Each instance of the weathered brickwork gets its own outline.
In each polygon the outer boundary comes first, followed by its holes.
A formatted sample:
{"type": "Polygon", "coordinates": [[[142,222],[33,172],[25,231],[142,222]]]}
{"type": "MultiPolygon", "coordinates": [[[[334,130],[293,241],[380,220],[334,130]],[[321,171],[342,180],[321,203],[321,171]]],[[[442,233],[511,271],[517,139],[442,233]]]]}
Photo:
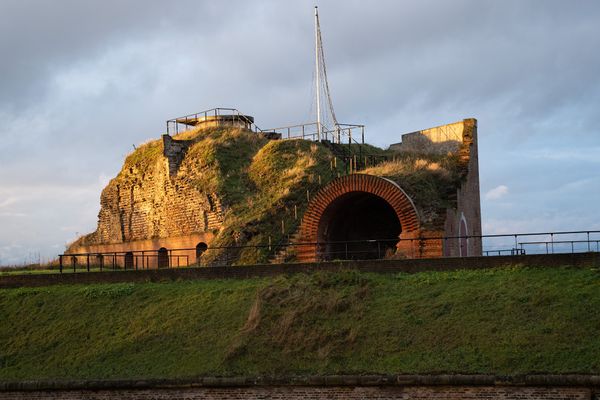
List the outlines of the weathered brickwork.
{"type": "MultiPolygon", "coordinates": [[[[97,230],[69,249],[70,253],[80,253],[96,251],[99,245],[102,251],[123,251],[121,243],[132,243],[133,249],[135,242],[147,242],[151,240],[158,243],[158,239],[190,237],[200,235],[203,241],[210,240],[214,231],[220,229],[223,218],[223,212],[219,196],[215,193],[205,192],[199,183],[205,173],[204,167],[193,160],[185,158],[184,148],[179,145],[177,166],[177,170],[173,172],[173,164],[162,154],[148,156],[143,164],[126,163],[117,177],[113,179],[103,191],[101,197],[101,209],[99,215],[97,230]]],[[[186,241],[182,239],[174,242],[186,241]]]]}
{"type": "Polygon", "coordinates": [[[456,400],[478,399],[495,400],[592,400],[594,395],[590,389],[586,388],[511,387],[481,386],[390,386],[361,387],[343,386],[338,387],[300,386],[268,386],[261,387],[173,388],[149,389],[79,390],[0,392],[0,400],[110,400],[114,399],[137,400],[149,400],[174,399],[183,400],[206,399],[245,399],[249,400],[268,399],[312,399],[319,400],[323,399],[334,400],[370,399],[437,400],[441,399],[456,400]]]}
{"type": "MultiPolygon", "coordinates": [[[[417,237],[420,228],[419,217],[412,201],[398,185],[388,179],[362,174],[353,174],[336,179],[317,193],[310,203],[304,215],[300,228],[300,242],[314,243],[323,241],[319,234],[322,227],[323,216],[335,200],[348,193],[355,192],[362,192],[372,194],[383,199],[392,207],[398,218],[402,227],[401,239],[417,237]]],[[[302,261],[310,262],[318,259],[316,246],[303,246],[298,253],[298,258],[302,261]]],[[[410,257],[420,257],[410,249],[412,254],[406,253],[410,257]]]]}
{"type": "MultiPolygon", "coordinates": [[[[477,237],[466,239],[452,238],[459,236],[481,236],[481,222],[477,135],[477,121],[473,119],[466,119],[456,123],[402,135],[402,143],[391,145],[390,149],[400,152],[413,152],[429,154],[442,154],[453,153],[459,156],[459,168],[464,179],[455,187],[455,193],[450,193],[445,200],[454,206],[435,211],[435,217],[424,213],[423,204],[417,203],[396,183],[380,177],[357,174],[336,179],[319,191],[311,201],[305,214],[299,231],[300,241],[309,243],[322,242],[319,232],[327,227],[327,214],[331,212],[332,204],[351,192],[359,192],[370,193],[383,199],[394,209],[401,225],[400,240],[396,246],[396,257],[421,258],[449,256],[466,256],[481,255],[482,250],[481,239],[477,237]]],[[[298,258],[303,261],[319,261],[320,249],[315,245],[298,247],[298,258]]]]}
{"type": "MultiPolygon", "coordinates": [[[[477,121],[473,119],[468,119],[463,121],[462,145],[459,150],[461,161],[467,165],[467,174],[462,184],[457,191],[457,209],[448,209],[446,214],[445,229],[445,236],[478,236],[482,234],[481,225],[480,193],[478,159],[477,132],[477,121]]],[[[443,254],[454,256],[465,256],[480,255],[482,251],[482,244],[480,239],[473,238],[466,240],[448,240],[443,254]]]]}

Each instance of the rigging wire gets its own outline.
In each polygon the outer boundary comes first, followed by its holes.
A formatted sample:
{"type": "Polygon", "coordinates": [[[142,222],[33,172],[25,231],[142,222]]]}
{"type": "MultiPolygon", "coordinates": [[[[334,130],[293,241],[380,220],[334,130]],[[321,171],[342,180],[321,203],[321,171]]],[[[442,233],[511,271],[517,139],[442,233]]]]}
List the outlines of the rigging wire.
{"type": "Polygon", "coordinates": [[[318,50],[320,58],[319,67],[321,73],[322,71],[323,80],[324,92],[326,96],[327,102],[332,119],[336,128],[339,125],[334,111],[332,99],[331,94],[328,83],[327,73],[325,59],[324,51],[319,21],[317,17],[316,24],[317,22],[318,50]]]}

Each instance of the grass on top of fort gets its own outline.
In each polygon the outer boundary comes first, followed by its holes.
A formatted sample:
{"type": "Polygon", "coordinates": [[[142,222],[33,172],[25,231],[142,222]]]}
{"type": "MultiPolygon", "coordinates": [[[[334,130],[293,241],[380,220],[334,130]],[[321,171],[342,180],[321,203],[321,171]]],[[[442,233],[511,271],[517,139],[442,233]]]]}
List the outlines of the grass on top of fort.
{"type": "Polygon", "coordinates": [[[75,285],[0,290],[0,380],[103,378],[177,378],[201,376],[381,373],[439,373],[443,372],[511,374],[530,373],[600,373],[600,272],[595,269],[514,267],[494,270],[384,274],[349,272],[304,274],[242,280],[181,281],[176,282],[75,285]]]}

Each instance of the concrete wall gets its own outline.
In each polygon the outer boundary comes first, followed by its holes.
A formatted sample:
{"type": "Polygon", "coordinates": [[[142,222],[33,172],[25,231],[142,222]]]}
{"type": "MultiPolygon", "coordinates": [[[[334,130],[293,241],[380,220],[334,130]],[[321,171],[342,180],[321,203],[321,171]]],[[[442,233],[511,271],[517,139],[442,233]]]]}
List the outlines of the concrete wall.
{"type": "Polygon", "coordinates": [[[449,152],[457,152],[463,141],[463,134],[464,126],[463,121],[453,123],[409,133],[403,134],[401,143],[390,144],[390,150],[401,152],[409,152],[426,153],[445,154],[449,152]]]}
{"type": "MultiPolygon", "coordinates": [[[[402,135],[402,142],[390,145],[390,149],[399,152],[412,152],[428,154],[441,154],[454,153],[458,155],[465,171],[464,179],[457,191],[457,206],[446,210],[444,229],[440,236],[452,237],[454,236],[481,235],[481,218],[478,155],[477,119],[464,119],[466,120],[402,135]]],[[[482,244],[480,239],[472,238],[470,239],[452,239],[440,241],[439,246],[434,246],[434,242],[429,242],[430,248],[423,250],[427,256],[443,255],[448,256],[465,256],[482,255],[482,244]]]]}
{"type": "Polygon", "coordinates": [[[185,156],[186,151],[193,142],[188,140],[177,140],[173,139],[170,135],[164,134],[166,135],[162,135],[163,145],[163,154],[167,160],[167,165],[169,173],[171,177],[176,175],[179,169],[179,167],[185,156]]]}
{"type": "MultiPolygon", "coordinates": [[[[450,237],[455,236],[478,236],[482,234],[481,221],[480,194],[478,154],[477,121],[473,118],[462,121],[463,126],[462,143],[459,153],[461,160],[466,163],[467,167],[466,177],[457,191],[457,209],[447,209],[444,236],[450,237]]],[[[481,239],[472,238],[466,239],[447,240],[443,255],[456,256],[476,256],[482,254],[482,244],[481,239]]]]}

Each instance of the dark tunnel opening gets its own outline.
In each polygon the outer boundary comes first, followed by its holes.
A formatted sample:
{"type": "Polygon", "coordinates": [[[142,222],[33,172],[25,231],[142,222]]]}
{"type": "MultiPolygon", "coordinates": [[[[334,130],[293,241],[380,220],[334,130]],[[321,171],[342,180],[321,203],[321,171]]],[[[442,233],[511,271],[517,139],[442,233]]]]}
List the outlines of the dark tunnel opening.
{"type": "Polygon", "coordinates": [[[319,222],[318,241],[325,244],[319,247],[321,258],[325,260],[346,259],[374,259],[383,258],[395,249],[401,232],[401,225],[396,213],[390,204],[380,197],[366,192],[351,192],[339,197],[328,206],[319,222]]]}

